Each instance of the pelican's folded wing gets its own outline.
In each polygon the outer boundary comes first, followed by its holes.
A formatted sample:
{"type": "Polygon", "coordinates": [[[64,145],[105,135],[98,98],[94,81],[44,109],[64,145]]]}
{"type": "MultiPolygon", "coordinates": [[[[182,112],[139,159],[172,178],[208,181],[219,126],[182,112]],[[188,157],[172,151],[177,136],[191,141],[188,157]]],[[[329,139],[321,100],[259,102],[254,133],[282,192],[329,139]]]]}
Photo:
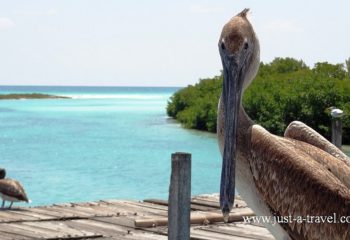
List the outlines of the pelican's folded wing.
{"type": "Polygon", "coordinates": [[[349,223],[339,223],[342,216],[350,216],[350,189],[336,177],[325,165],[321,164],[305,151],[303,151],[296,147],[297,143],[290,140],[272,135],[263,128],[257,125],[253,125],[251,134],[251,156],[249,160],[255,183],[260,194],[273,213],[277,216],[288,217],[288,222],[281,225],[290,235],[294,239],[350,239],[350,230],[349,223]],[[322,221],[329,216],[331,219],[336,213],[336,219],[337,223],[315,223],[315,219],[322,221]]]}
{"type": "Polygon", "coordinates": [[[24,190],[20,183],[18,181],[10,179],[0,179],[0,193],[4,194],[4,195],[8,196],[24,201],[28,201],[28,199],[24,190]]]}
{"type": "Polygon", "coordinates": [[[350,166],[350,158],[344,153],[313,129],[305,124],[299,121],[293,121],[293,122],[289,124],[285,131],[284,136],[290,138],[305,142],[312,145],[325,151],[344,162],[350,166]]]}

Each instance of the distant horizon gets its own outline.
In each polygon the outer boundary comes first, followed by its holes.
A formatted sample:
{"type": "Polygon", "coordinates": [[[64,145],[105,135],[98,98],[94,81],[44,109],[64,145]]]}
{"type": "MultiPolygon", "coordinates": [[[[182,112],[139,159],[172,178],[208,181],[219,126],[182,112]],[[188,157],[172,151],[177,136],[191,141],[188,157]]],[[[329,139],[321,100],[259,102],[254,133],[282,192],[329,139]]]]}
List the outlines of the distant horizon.
{"type": "Polygon", "coordinates": [[[135,86],[125,86],[111,85],[107,86],[103,85],[34,85],[22,85],[18,84],[14,85],[10,85],[6,84],[7,85],[1,85],[0,83],[0,89],[1,91],[1,87],[106,87],[104,88],[112,87],[116,87],[135,88],[182,88],[187,86],[135,86]]]}
{"type": "MultiPolygon", "coordinates": [[[[193,82],[189,82],[188,84],[175,86],[159,85],[107,85],[81,85],[75,84],[69,85],[55,85],[57,84],[51,85],[31,84],[1,84],[0,82],[0,87],[4,87],[8,86],[9,87],[13,86],[26,87],[124,87],[129,88],[133,87],[148,88],[146,87],[153,88],[183,88],[189,86],[187,85],[192,85],[196,84],[200,82],[200,80],[208,78],[214,78],[212,77],[217,76],[220,74],[214,74],[216,75],[197,78],[197,81],[193,82]]],[[[294,58],[295,59],[299,61],[303,61],[306,65],[307,67],[312,68],[314,67],[316,63],[322,63],[326,62],[332,64],[345,64],[346,58],[343,63],[332,63],[328,61],[318,61],[313,64],[313,67],[308,64],[302,59],[300,59],[294,58]]],[[[267,64],[271,63],[274,59],[272,60],[267,62],[261,61],[261,63],[267,64]]],[[[294,57],[274,57],[277,58],[292,58],[294,57]]],[[[350,55],[349,53],[349,57],[350,59],[350,55]]]]}

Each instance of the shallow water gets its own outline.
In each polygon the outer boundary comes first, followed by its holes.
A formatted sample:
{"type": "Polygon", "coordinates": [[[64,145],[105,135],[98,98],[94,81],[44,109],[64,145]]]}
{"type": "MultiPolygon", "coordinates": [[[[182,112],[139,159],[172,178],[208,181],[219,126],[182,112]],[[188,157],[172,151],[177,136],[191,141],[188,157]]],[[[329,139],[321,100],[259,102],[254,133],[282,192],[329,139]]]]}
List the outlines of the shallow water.
{"type": "Polygon", "coordinates": [[[167,198],[170,174],[170,157],[173,152],[182,151],[192,153],[192,194],[196,194],[218,192],[221,162],[215,134],[183,129],[180,125],[166,116],[165,107],[168,99],[178,88],[107,88],[85,87],[81,88],[67,87],[0,87],[0,93],[39,92],[73,97],[70,99],[28,100],[0,100],[0,167],[5,167],[9,177],[17,179],[22,182],[33,205],[78,201],[87,201],[103,199],[124,199],[167,198]]]}

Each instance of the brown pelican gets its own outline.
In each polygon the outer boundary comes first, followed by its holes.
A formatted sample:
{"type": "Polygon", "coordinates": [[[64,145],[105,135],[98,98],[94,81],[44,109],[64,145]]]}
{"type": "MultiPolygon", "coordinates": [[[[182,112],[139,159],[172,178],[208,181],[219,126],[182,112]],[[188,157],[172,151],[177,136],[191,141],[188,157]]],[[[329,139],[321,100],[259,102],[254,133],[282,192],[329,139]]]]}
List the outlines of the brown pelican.
{"type": "Polygon", "coordinates": [[[278,239],[350,239],[350,224],[338,222],[350,215],[350,161],[348,157],[313,130],[301,122],[292,122],[288,127],[284,137],[275,136],[252,121],[244,111],[241,101],[242,94],[254,78],[258,70],[260,61],[259,43],[252,26],[246,16],[249,10],[245,9],[229,21],[223,28],[218,45],[223,67],[224,81],[218,109],[218,140],[223,159],[220,192],[220,204],[226,221],[229,212],[233,206],[235,187],[247,203],[258,216],[273,216],[279,223],[275,225],[265,224],[274,236],[278,239]],[[315,223],[315,219],[323,219],[328,216],[338,223],[315,223]]]}
{"type": "Polygon", "coordinates": [[[25,192],[22,186],[18,181],[11,179],[5,179],[6,173],[5,169],[0,169],[0,196],[3,200],[1,208],[5,208],[5,201],[9,201],[11,202],[9,206],[9,208],[11,208],[14,201],[15,202],[24,201],[28,203],[29,201],[25,192]]]}

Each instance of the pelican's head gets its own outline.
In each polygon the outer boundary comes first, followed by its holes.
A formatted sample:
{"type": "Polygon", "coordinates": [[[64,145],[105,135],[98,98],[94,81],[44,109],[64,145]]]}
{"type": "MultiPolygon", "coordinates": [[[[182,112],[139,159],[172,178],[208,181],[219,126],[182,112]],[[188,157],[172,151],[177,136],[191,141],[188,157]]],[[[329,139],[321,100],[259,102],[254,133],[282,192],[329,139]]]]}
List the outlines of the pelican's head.
{"type": "Polygon", "coordinates": [[[0,179],[4,179],[6,175],[6,170],[2,168],[0,168],[0,179]]]}
{"type": "Polygon", "coordinates": [[[231,19],[223,28],[218,45],[223,67],[224,80],[223,84],[222,99],[224,105],[225,119],[225,139],[221,180],[220,193],[220,205],[226,219],[233,205],[235,190],[235,171],[236,149],[238,121],[242,94],[244,90],[250,83],[255,76],[259,66],[259,42],[250,23],[247,18],[248,9],[244,9],[243,11],[231,19]]]}

